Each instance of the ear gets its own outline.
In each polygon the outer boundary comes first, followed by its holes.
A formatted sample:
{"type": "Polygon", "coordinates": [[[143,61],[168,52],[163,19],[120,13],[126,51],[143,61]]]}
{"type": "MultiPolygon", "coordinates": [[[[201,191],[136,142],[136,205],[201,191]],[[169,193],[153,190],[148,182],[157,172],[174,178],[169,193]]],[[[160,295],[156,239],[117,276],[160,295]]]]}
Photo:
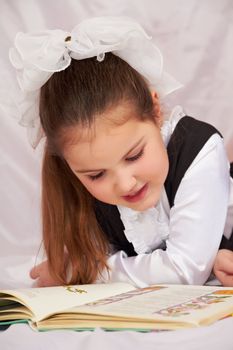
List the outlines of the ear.
{"type": "Polygon", "coordinates": [[[155,121],[159,128],[160,127],[161,127],[163,123],[163,118],[160,105],[160,102],[157,94],[156,91],[151,91],[151,94],[154,107],[154,117],[155,121]]]}

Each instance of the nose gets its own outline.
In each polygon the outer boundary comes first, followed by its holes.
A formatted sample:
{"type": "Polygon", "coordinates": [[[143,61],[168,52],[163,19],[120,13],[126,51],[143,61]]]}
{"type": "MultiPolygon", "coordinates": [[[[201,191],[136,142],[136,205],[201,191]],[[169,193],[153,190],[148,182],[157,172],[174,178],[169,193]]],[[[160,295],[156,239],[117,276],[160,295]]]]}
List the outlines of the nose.
{"type": "Polygon", "coordinates": [[[128,194],[136,188],[137,182],[136,177],[130,173],[124,171],[119,173],[118,173],[115,179],[115,185],[119,194],[122,195],[126,195],[128,194]]]}

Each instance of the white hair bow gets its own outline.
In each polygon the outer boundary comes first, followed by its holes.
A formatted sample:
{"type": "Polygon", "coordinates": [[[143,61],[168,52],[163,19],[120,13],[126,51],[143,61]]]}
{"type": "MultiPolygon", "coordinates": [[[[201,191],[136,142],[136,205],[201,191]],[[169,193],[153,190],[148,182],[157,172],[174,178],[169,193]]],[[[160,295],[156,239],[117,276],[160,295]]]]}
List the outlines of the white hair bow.
{"type": "Polygon", "coordinates": [[[39,114],[39,93],[40,89],[48,80],[54,72],[58,72],[65,69],[70,65],[71,59],[75,59],[79,60],[96,56],[99,61],[103,61],[105,53],[112,52],[124,60],[146,78],[151,88],[154,88],[161,98],[168,94],[183,86],[163,70],[163,59],[159,49],[152,43],[150,38],[139,24],[130,18],[124,17],[98,17],[89,19],[83,21],[73,29],[70,33],[60,30],[50,30],[34,33],[24,33],[20,32],[16,35],[15,42],[15,47],[10,49],[10,60],[17,71],[18,82],[23,94],[20,104],[21,115],[20,124],[27,127],[29,132],[29,140],[34,148],[38,145],[43,133],[40,123],[39,114]]]}

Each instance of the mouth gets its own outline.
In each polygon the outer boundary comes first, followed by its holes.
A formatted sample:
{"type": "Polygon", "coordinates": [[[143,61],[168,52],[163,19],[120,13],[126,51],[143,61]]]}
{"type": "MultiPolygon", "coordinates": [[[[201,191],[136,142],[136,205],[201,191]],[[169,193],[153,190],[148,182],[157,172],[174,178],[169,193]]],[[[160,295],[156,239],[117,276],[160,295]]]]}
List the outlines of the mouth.
{"type": "Polygon", "coordinates": [[[134,203],[141,200],[145,197],[148,187],[148,183],[146,184],[139,190],[135,193],[131,195],[122,196],[124,197],[122,198],[128,202],[133,203],[134,203]]]}

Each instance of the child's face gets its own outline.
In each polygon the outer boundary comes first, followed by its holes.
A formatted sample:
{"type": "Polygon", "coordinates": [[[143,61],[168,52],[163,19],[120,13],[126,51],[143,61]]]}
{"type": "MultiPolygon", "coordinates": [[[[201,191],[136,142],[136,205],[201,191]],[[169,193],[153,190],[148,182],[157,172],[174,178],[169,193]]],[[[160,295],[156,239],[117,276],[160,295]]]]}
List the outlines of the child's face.
{"type": "MultiPolygon", "coordinates": [[[[77,143],[67,146],[64,155],[71,169],[90,193],[100,201],[111,204],[125,206],[138,211],[142,211],[154,206],[159,200],[162,188],[168,172],[168,161],[167,152],[162,139],[159,128],[154,121],[142,121],[133,117],[131,108],[121,105],[108,112],[108,116],[112,119],[122,117],[127,121],[120,125],[116,125],[111,122],[107,121],[105,117],[99,117],[95,125],[94,133],[90,134],[87,129],[82,129],[82,137],[79,137],[77,143]]],[[[80,127],[77,127],[77,135],[80,135],[80,127]]]]}

